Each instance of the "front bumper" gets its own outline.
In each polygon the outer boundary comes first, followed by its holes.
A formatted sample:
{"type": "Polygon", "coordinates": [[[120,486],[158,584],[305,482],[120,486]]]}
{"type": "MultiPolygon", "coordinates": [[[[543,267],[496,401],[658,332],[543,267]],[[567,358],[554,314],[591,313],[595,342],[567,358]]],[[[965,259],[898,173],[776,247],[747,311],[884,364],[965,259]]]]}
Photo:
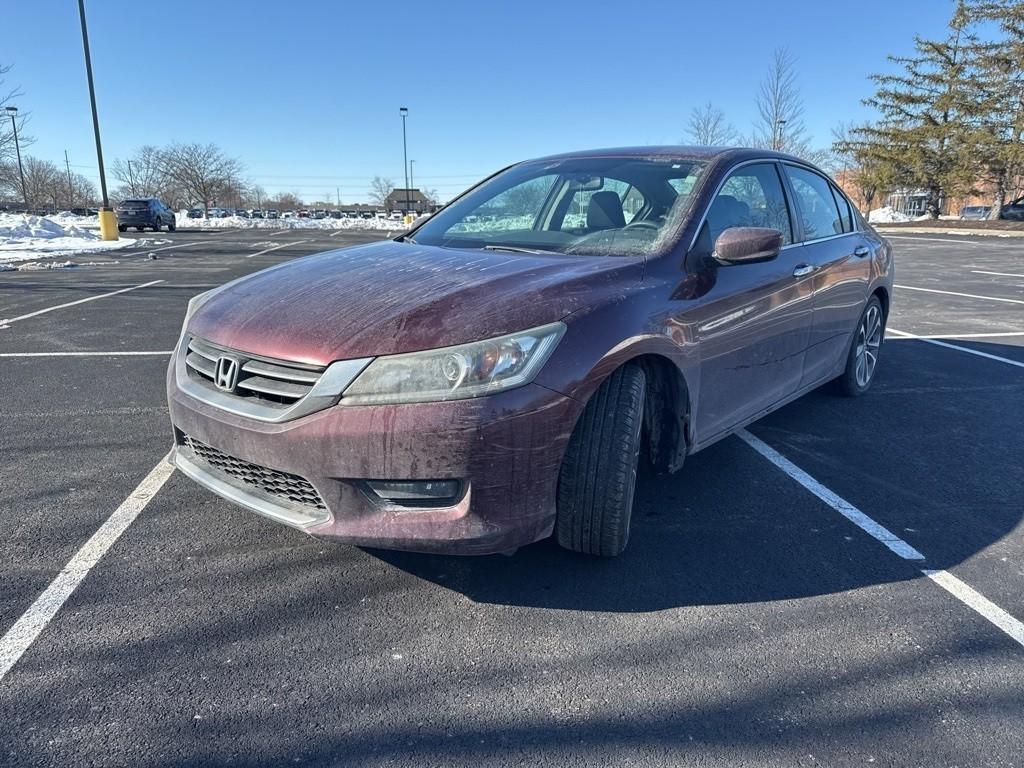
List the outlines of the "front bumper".
{"type": "Polygon", "coordinates": [[[189,477],[230,501],[318,537],[374,547],[454,554],[487,554],[515,548],[549,536],[554,526],[557,479],[563,453],[581,406],[574,400],[533,383],[498,395],[449,402],[371,406],[336,406],[284,423],[266,423],[219,409],[190,396],[177,387],[173,363],[168,376],[168,401],[176,442],[170,460],[189,477]],[[296,504],[268,494],[204,461],[189,445],[185,435],[231,458],[309,482],[323,502],[323,510],[296,504]],[[365,484],[372,480],[459,480],[460,497],[442,506],[405,506],[376,497],[365,484]]]}

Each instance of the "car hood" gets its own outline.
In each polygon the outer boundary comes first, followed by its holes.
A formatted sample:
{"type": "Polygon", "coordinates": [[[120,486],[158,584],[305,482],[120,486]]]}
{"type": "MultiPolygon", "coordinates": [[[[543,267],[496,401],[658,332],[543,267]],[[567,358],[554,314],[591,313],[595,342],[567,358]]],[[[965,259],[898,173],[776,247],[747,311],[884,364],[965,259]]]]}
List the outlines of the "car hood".
{"type": "Polygon", "coordinates": [[[408,243],[389,241],[327,252],[281,264],[226,285],[200,306],[189,323],[189,332],[215,344],[266,357],[320,365],[343,359],[384,355],[448,346],[506,334],[557,321],[576,311],[623,292],[642,278],[643,262],[634,258],[545,255],[431,247],[408,243]]]}

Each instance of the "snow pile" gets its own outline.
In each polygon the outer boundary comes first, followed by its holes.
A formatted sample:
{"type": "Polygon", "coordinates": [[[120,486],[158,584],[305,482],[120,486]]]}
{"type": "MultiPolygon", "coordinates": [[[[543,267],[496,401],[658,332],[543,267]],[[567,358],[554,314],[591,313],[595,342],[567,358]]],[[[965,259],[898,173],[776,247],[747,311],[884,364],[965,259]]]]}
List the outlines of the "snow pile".
{"type": "Polygon", "coordinates": [[[29,215],[0,213],[0,263],[37,259],[41,256],[58,256],[114,250],[134,244],[135,240],[122,238],[116,241],[102,241],[97,231],[84,227],[84,221],[94,217],[82,217],[74,216],[49,218],[29,215]]]}
{"type": "Polygon", "coordinates": [[[868,219],[869,223],[873,224],[892,223],[901,223],[913,221],[914,217],[902,213],[897,211],[890,206],[887,206],[869,211],[868,219]]]}
{"type": "Polygon", "coordinates": [[[323,219],[301,218],[256,219],[234,216],[222,218],[188,218],[187,214],[178,213],[176,218],[177,226],[183,228],[218,229],[229,228],[252,229],[300,229],[333,230],[349,229],[360,230],[377,230],[398,231],[406,228],[404,222],[380,218],[364,219],[343,218],[339,219],[327,218],[323,219]]]}

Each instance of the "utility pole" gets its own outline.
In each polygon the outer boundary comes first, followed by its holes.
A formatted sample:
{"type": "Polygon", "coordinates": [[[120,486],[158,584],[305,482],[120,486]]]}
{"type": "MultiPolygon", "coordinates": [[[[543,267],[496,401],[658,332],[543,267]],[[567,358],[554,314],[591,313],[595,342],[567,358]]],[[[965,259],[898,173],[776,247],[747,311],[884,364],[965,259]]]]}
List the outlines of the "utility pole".
{"type": "Polygon", "coordinates": [[[414,188],[413,164],[416,160],[409,160],[409,187],[414,188]]]}
{"type": "Polygon", "coordinates": [[[99,215],[101,234],[103,240],[117,240],[119,235],[115,216],[110,207],[106,182],[98,117],[86,19],[84,4],[84,0],[78,0],[82,34],[84,54],[92,114],[102,198],[102,205],[99,215]]]}
{"type": "Polygon", "coordinates": [[[69,209],[73,207],[74,203],[74,193],[70,168],[67,150],[64,150],[69,192],[69,209]]]}

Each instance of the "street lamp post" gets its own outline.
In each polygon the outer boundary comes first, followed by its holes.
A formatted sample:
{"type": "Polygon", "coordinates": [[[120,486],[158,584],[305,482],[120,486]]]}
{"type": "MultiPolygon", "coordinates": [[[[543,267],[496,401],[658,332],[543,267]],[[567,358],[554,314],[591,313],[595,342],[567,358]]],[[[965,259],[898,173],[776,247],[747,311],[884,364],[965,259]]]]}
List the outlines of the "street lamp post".
{"type": "MultiPolygon", "coordinates": [[[[414,182],[413,165],[416,160],[409,160],[409,185],[410,189],[414,189],[414,182]]],[[[411,195],[411,190],[409,194],[411,195]]]]}
{"type": "Polygon", "coordinates": [[[402,118],[403,140],[403,162],[405,178],[405,183],[406,215],[409,211],[409,168],[407,154],[406,121],[408,110],[406,107],[400,107],[400,114],[402,118]]]}
{"type": "Polygon", "coordinates": [[[84,4],[84,0],[78,0],[85,60],[96,146],[102,198],[102,206],[99,213],[101,236],[103,240],[118,240],[118,231],[115,216],[110,207],[106,182],[96,101],[84,4]]]}
{"type": "Polygon", "coordinates": [[[16,106],[7,106],[6,111],[11,118],[13,134],[15,143],[20,180],[24,203],[26,210],[29,208],[25,181],[20,151],[20,147],[17,130],[16,118],[18,110],[16,106]]]}

